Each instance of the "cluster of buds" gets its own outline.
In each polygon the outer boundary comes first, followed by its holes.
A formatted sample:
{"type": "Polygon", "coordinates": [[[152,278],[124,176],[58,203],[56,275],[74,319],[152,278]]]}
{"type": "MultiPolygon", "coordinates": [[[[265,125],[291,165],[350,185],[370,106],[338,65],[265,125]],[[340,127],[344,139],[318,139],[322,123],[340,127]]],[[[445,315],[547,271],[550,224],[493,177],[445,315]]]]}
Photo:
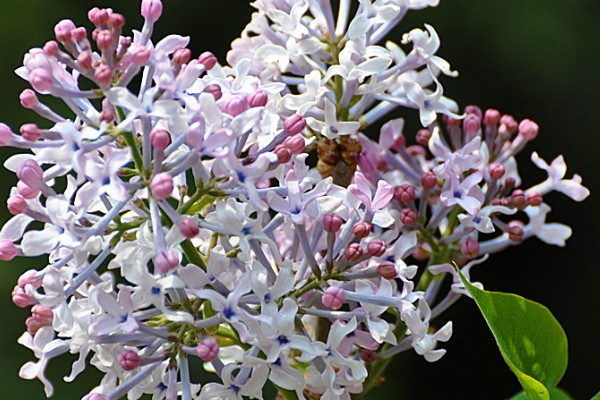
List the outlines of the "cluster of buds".
{"type": "Polygon", "coordinates": [[[0,145],[31,149],[31,153],[12,156],[4,165],[19,177],[6,205],[13,216],[0,231],[0,260],[48,255],[46,267],[24,273],[12,293],[14,304],[32,309],[19,343],[31,348],[38,360],[22,366],[20,377],[41,380],[49,397],[54,391],[44,372],[49,360],[64,353],[80,354],[66,380],[71,381],[86,368],[86,360],[106,375],[83,399],[92,400],[138,399],[145,394],[168,400],[261,398],[267,380],[298,398],[347,399],[372,387],[382,369],[375,365],[411,348],[432,363],[446,353],[436,345],[450,339],[453,323],[429,324],[466,292],[451,262],[458,264],[467,278],[471,267],[507,247],[533,236],[561,247],[572,231],[566,225],[545,222],[550,209],[543,199],[549,191],[559,191],[579,202],[589,194],[578,176],[565,180],[566,165],[560,156],[549,165],[534,152],[531,160],[549,175],[545,181],[530,187],[522,186],[514,155],[539,134],[536,123],[469,105],[461,116],[455,103],[443,96],[438,74],[457,75],[436,53],[440,40],[431,26],[406,33],[402,44],[414,46],[407,55],[397,44],[376,45],[410,10],[437,5],[437,0],[362,0],[350,21],[350,0],[341,0],[336,20],[329,1],[256,0],[253,20],[233,44],[225,67],[208,51],[193,59],[185,36],[170,35],[153,45],[151,33],[162,12],[161,0],[142,0],[143,29],[131,38],[123,36],[124,17],[108,9],[93,8],[87,16],[95,28],[89,40],[86,30],[65,19],[55,26],[56,40],[29,52],[17,73],[33,86],[22,93],[21,104],[48,120],[48,126],[22,125],[18,133],[0,123],[0,145]],[[414,145],[407,145],[401,119],[386,121],[375,141],[360,132],[398,106],[417,109],[424,128],[416,133],[414,145]],[[197,356],[215,376],[214,382],[192,382],[189,359],[197,356]],[[37,94],[60,98],[73,114],[63,115],[41,102],[37,94]],[[444,277],[453,277],[452,287],[442,294],[444,277]],[[313,151],[319,161],[308,162],[313,151]],[[140,74],[139,85],[129,85],[140,74]]]}

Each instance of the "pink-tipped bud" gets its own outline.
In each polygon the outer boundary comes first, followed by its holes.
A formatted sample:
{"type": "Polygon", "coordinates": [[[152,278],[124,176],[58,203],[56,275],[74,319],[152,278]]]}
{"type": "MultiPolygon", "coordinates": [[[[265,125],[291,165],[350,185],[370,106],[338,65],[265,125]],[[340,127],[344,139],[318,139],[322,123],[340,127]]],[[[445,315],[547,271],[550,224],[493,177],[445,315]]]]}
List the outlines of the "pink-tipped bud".
{"type": "Polygon", "coordinates": [[[31,85],[34,89],[40,93],[44,94],[48,92],[53,86],[53,80],[51,75],[46,69],[40,68],[36,68],[29,73],[29,81],[31,85]]]}
{"type": "Polygon", "coordinates": [[[505,168],[503,164],[493,163],[488,166],[488,172],[491,178],[496,180],[500,179],[504,176],[505,172],[505,168]]]}
{"type": "Polygon", "coordinates": [[[304,150],[305,146],[305,138],[300,135],[296,135],[292,136],[289,136],[284,140],[283,145],[290,149],[293,155],[294,154],[299,154],[304,150]]]}
{"type": "Polygon", "coordinates": [[[5,261],[9,261],[13,259],[18,253],[18,249],[10,239],[0,239],[0,260],[5,261]]]}
{"type": "Polygon", "coordinates": [[[412,145],[408,147],[407,146],[407,150],[410,155],[414,157],[424,157],[426,154],[425,148],[423,146],[419,145],[412,145]]]}
{"type": "Polygon", "coordinates": [[[83,70],[87,70],[91,68],[92,66],[92,57],[90,52],[86,50],[80,53],[77,58],[77,65],[83,70]]]}
{"type": "Polygon", "coordinates": [[[58,41],[62,43],[68,43],[71,39],[71,33],[76,27],[72,20],[64,19],[59,22],[55,25],[54,30],[55,36],[58,41]]]}
{"type": "Polygon", "coordinates": [[[177,267],[179,264],[179,259],[178,254],[171,250],[160,250],[154,258],[153,261],[156,268],[160,273],[165,274],[177,267]]]}
{"type": "Polygon", "coordinates": [[[87,31],[85,27],[78,27],[71,31],[72,39],[78,42],[82,41],[83,40],[87,37],[87,31]]]}
{"type": "Polygon", "coordinates": [[[209,51],[206,51],[201,54],[198,58],[199,62],[204,65],[204,66],[207,71],[212,69],[216,64],[217,63],[217,59],[213,53],[209,51]]]}
{"type": "Polygon", "coordinates": [[[508,136],[516,132],[518,128],[518,124],[514,117],[510,115],[502,115],[501,119],[500,120],[500,124],[499,133],[502,135],[508,135],[508,136]]]}
{"type": "Polygon", "coordinates": [[[122,369],[126,371],[131,371],[135,369],[139,366],[140,362],[140,357],[136,352],[132,350],[126,349],[121,352],[118,357],[118,362],[122,369]]]}
{"type": "Polygon", "coordinates": [[[344,256],[348,261],[353,262],[357,261],[361,258],[363,254],[363,250],[362,246],[358,243],[351,243],[346,249],[344,253],[344,256]]]}
{"type": "Polygon", "coordinates": [[[475,240],[471,238],[466,239],[461,245],[461,252],[464,257],[469,260],[474,259],[479,255],[480,248],[479,243],[475,240]]]}
{"type": "Polygon", "coordinates": [[[363,360],[366,364],[370,364],[374,363],[377,359],[377,355],[376,351],[362,348],[360,354],[361,360],[363,360]]]}
{"type": "Polygon", "coordinates": [[[20,308],[25,308],[35,303],[35,299],[25,293],[24,289],[17,285],[14,288],[12,292],[12,300],[15,305],[20,308]]]}
{"type": "Polygon", "coordinates": [[[387,247],[386,243],[382,240],[380,239],[376,239],[374,240],[373,240],[367,244],[367,250],[370,255],[375,257],[379,257],[383,255],[384,254],[387,247]]]}
{"type": "Polygon", "coordinates": [[[42,135],[42,131],[38,128],[36,124],[32,123],[26,123],[28,124],[23,124],[20,128],[20,132],[22,137],[26,140],[29,141],[34,142],[40,139],[42,135]]]}
{"type": "Polygon", "coordinates": [[[278,163],[283,164],[283,163],[287,163],[291,159],[292,153],[289,148],[282,144],[275,146],[274,153],[277,155],[278,159],[278,163]]]}
{"type": "Polygon", "coordinates": [[[189,218],[184,218],[186,219],[182,219],[178,226],[179,229],[182,234],[187,238],[191,238],[196,236],[199,232],[199,227],[197,223],[193,220],[189,218]]]}
{"type": "Polygon", "coordinates": [[[432,135],[432,132],[428,129],[423,129],[425,128],[418,130],[416,136],[416,142],[421,145],[424,146],[428,146],[429,141],[432,135]]]}
{"type": "Polygon", "coordinates": [[[480,120],[484,117],[483,116],[481,109],[478,106],[474,105],[469,105],[465,107],[464,112],[468,115],[476,115],[480,120]]]}
{"type": "Polygon", "coordinates": [[[339,231],[343,222],[342,218],[336,214],[332,213],[328,213],[324,215],[323,219],[324,229],[328,232],[334,233],[339,231]]]}
{"type": "Polygon", "coordinates": [[[141,15],[145,18],[153,22],[159,19],[162,13],[163,8],[161,0],[143,0],[141,6],[141,15]]]}
{"type": "Polygon", "coordinates": [[[491,203],[492,205],[497,206],[507,206],[508,204],[508,202],[503,198],[494,198],[491,203]]]}
{"type": "Polygon", "coordinates": [[[151,53],[149,49],[144,47],[145,48],[140,48],[133,51],[131,60],[134,65],[138,66],[142,66],[146,64],[149,60],[151,55],[151,53]]]}
{"type": "Polygon", "coordinates": [[[538,134],[539,130],[539,126],[534,122],[528,119],[525,119],[519,123],[518,129],[519,135],[523,137],[525,140],[530,141],[536,138],[538,134]]]}
{"type": "Polygon", "coordinates": [[[200,358],[205,361],[209,362],[214,360],[218,355],[219,350],[219,346],[217,342],[213,337],[207,337],[198,344],[197,349],[197,353],[200,358]]]}
{"type": "Polygon", "coordinates": [[[17,185],[17,190],[20,195],[26,199],[33,199],[37,197],[41,191],[37,188],[32,188],[23,182],[18,180],[17,185]]]}
{"type": "Polygon", "coordinates": [[[222,96],[222,92],[220,86],[216,84],[212,84],[207,86],[206,86],[203,91],[204,93],[208,93],[212,95],[213,96],[215,100],[219,100],[222,96]]]}
{"type": "Polygon", "coordinates": [[[413,226],[416,222],[418,217],[416,211],[413,210],[409,208],[405,208],[401,210],[400,215],[400,220],[404,225],[409,226],[413,226]]]}
{"type": "Polygon", "coordinates": [[[156,199],[161,200],[168,198],[172,194],[174,187],[173,178],[167,173],[159,173],[152,178],[151,185],[151,190],[152,194],[156,199]]]}
{"type": "Polygon", "coordinates": [[[43,278],[43,274],[38,271],[39,270],[31,269],[23,273],[18,279],[18,286],[25,289],[25,286],[30,285],[36,289],[42,286],[43,278]]]}
{"type": "Polygon", "coordinates": [[[444,115],[443,118],[443,120],[446,124],[448,128],[457,128],[460,126],[461,122],[461,120],[455,119],[446,115],[444,115]]]}
{"type": "Polygon", "coordinates": [[[105,29],[107,30],[102,30],[96,35],[95,39],[99,49],[103,50],[107,50],[110,49],[113,44],[114,38],[113,33],[109,30],[105,29]]]}
{"type": "Polygon", "coordinates": [[[436,176],[433,172],[428,171],[428,172],[423,173],[421,176],[421,185],[422,185],[424,189],[431,189],[435,187],[438,183],[438,180],[436,176]]]}
{"type": "Polygon", "coordinates": [[[527,204],[527,200],[525,195],[523,191],[519,189],[515,189],[512,193],[510,198],[511,202],[514,206],[518,208],[522,208],[526,206],[527,204]]]}
{"type": "Polygon", "coordinates": [[[53,40],[46,42],[44,46],[43,47],[43,51],[45,55],[50,56],[52,57],[57,55],[59,51],[59,46],[57,42],[53,40]]]}
{"type": "Polygon", "coordinates": [[[377,268],[377,270],[380,276],[384,278],[389,280],[394,279],[398,276],[398,273],[395,266],[393,262],[387,261],[383,261],[377,268]]]}
{"type": "Polygon", "coordinates": [[[172,58],[173,62],[177,65],[183,65],[188,63],[191,58],[191,52],[189,49],[185,48],[180,48],[182,49],[177,49],[173,54],[172,58]]]}
{"type": "Polygon", "coordinates": [[[516,181],[515,178],[511,177],[507,177],[504,181],[504,186],[507,188],[511,188],[515,186],[516,185],[516,181]]]}
{"type": "Polygon", "coordinates": [[[97,17],[97,13],[101,10],[97,7],[93,7],[93,8],[89,10],[87,15],[90,22],[91,22],[94,24],[96,24],[97,17]]]}
{"type": "Polygon", "coordinates": [[[221,107],[222,111],[232,116],[236,116],[247,110],[249,108],[246,96],[244,95],[233,95],[224,102],[221,107]]]}
{"type": "Polygon", "coordinates": [[[487,109],[484,116],[484,124],[487,126],[497,126],[500,121],[501,117],[501,114],[498,110],[494,109],[487,109]]]}
{"type": "Polygon", "coordinates": [[[33,90],[29,89],[25,89],[19,96],[20,102],[23,107],[28,109],[32,109],[37,105],[39,101],[36,94],[33,90]]]}
{"type": "Polygon", "coordinates": [[[125,19],[123,15],[118,13],[113,12],[110,16],[108,21],[108,25],[111,27],[115,29],[119,29],[123,27],[125,23],[125,19]]]}
{"type": "Polygon", "coordinates": [[[29,159],[21,163],[17,171],[17,177],[22,181],[28,186],[32,188],[39,188],[43,184],[44,180],[43,175],[43,171],[39,165],[34,159],[29,159]]]}
{"type": "Polygon", "coordinates": [[[530,191],[527,195],[527,204],[531,206],[537,206],[541,205],[543,201],[543,197],[541,193],[536,191],[530,191]]]}
{"type": "Polygon", "coordinates": [[[94,78],[97,83],[102,86],[105,86],[110,84],[111,83],[113,74],[111,68],[106,65],[101,65],[95,69],[94,74],[94,78]]]}
{"type": "Polygon", "coordinates": [[[394,188],[394,198],[399,201],[406,203],[408,203],[414,200],[416,196],[415,187],[409,184],[405,183],[394,188]]]}
{"type": "Polygon", "coordinates": [[[510,222],[509,225],[508,235],[510,240],[515,242],[519,242],[523,240],[524,233],[523,224],[521,221],[516,220],[510,222]]]}
{"type": "Polygon", "coordinates": [[[303,131],[306,126],[306,120],[301,114],[295,114],[286,118],[284,122],[284,130],[290,135],[294,135],[298,134],[303,131]]]}
{"type": "Polygon", "coordinates": [[[332,310],[339,310],[342,306],[346,299],[346,294],[344,290],[340,287],[334,286],[329,286],[325,291],[321,298],[322,304],[332,310]]]}
{"type": "Polygon", "coordinates": [[[248,96],[248,102],[251,108],[252,107],[261,107],[266,105],[268,100],[268,96],[267,93],[261,90],[258,90],[248,96]]]}
{"type": "Polygon", "coordinates": [[[53,317],[53,313],[51,309],[36,303],[32,308],[32,316],[26,319],[26,324],[27,330],[30,334],[34,335],[41,327],[49,325],[51,322],[53,317]]]}
{"type": "Polygon", "coordinates": [[[150,140],[153,147],[163,150],[166,149],[171,142],[171,138],[169,133],[163,129],[154,129],[150,134],[150,140]]]}
{"type": "Polygon", "coordinates": [[[371,231],[371,226],[369,223],[362,221],[356,223],[353,227],[353,231],[354,235],[358,238],[363,238],[369,235],[371,231]]]}
{"type": "Polygon", "coordinates": [[[8,198],[7,203],[7,207],[9,211],[12,215],[17,215],[23,213],[27,208],[27,204],[25,198],[18,194],[17,194],[8,198]]]}
{"type": "Polygon", "coordinates": [[[472,113],[467,115],[463,120],[463,129],[465,137],[468,141],[477,135],[480,129],[481,123],[481,118],[477,115],[472,113]]]}
{"type": "Polygon", "coordinates": [[[105,25],[108,21],[110,16],[108,10],[106,9],[99,9],[97,13],[96,14],[96,19],[95,24],[98,25],[105,25]]]}
{"type": "Polygon", "coordinates": [[[11,144],[12,142],[13,135],[12,131],[9,126],[5,124],[0,122],[0,146],[7,146],[11,144]]]}

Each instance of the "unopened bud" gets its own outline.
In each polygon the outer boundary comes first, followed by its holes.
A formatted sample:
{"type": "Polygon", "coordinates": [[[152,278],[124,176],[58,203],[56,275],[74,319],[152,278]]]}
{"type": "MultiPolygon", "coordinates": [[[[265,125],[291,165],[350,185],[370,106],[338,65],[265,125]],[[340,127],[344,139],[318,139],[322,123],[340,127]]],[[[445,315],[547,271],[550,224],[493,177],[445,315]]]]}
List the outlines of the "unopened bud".
{"type": "Polygon", "coordinates": [[[519,135],[523,137],[525,140],[530,141],[536,138],[538,134],[539,130],[539,126],[534,122],[528,119],[523,119],[525,120],[521,121],[518,127],[519,135]]]}
{"type": "Polygon", "coordinates": [[[221,107],[222,111],[232,116],[236,116],[247,110],[249,108],[247,100],[245,95],[233,95],[224,102],[221,107]]]}
{"type": "Polygon", "coordinates": [[[206,70],[210,70],[216,65],[217,61],[217,59],[213,53],[209,51],[207,51],[203,53],[198,57],[198,61],[202,64],[203,64],[206,70]]]}
{"type": "Polygon", "coordinates": [[[284,130],[290,135],[295,135],[300,133],[306,126],[306,120],[301,114],[295,114],[285,119],[284,124],[284,130]]]}
{"type": "Polygon", "coordinates": [[[161,0],[143,0],[141,6],[141,15],[145,18],[153,22],[159,19],[162,13],[163,8],[161,0]]]}
{"type": "Polygon", "coordinates": [[[340,287],[336,286],[329,286],[325,291],[325,292],[321,298],[321,302],[327,307],[332,310],[339,310],[342,306],[346,299],[346,295],[344,290],[340,287]]]}
{"type": "Polygon", "coordinates": [[[22,181],[18,181],[17,184],[17,190],[20,195],[26,199],[32,199],[36,198],[39,194],[41,189],[37,188],[32,188],[26,184],[22,181]]]}
{"type": "Polygon", "coordinates": [[[222,96],[222,92],[220,86],[216,84],[212,84],[207,86],[206,86],[203,91],[204,93],[208,93],[212,95],[213,96],[215,100],[219,100],[222,96]]]}
{"type": "Polygon", "coordinates": [[[328,232],[334,233],[338,231],[341,227],[343,221],[341,217],[333,213],[328,213],[324,215],[323,219],[324,229],[328,232]]]}
{"type": "Polygon", "coordinates": [[[174,251],[170,250],[160,250],[153,260],[155,267],[160,273],[165,274],[177,267],[179,264],[179,257],[174,251]]]}
{"type": "Polygon", "coordinates": [[[248,96],[248,102],[251,108],[252,107],[261,107],[266,105],[268,100],[268,96],[267,93],[261,90],[258,90],[248,96]]]}
{"type": "Polygon", "coordinates": [[[503,164],[493,163],[488,166],[488,172],[491,178],[496,180],[500,179],[504,176],[505,172],[505,168],[503,164]]]}
{"type": "Polygon", "coordinates": [[[37,96],[33,90],[29,89],[25,89],[20,95],[19,97],[21,105],[25,108],[30,109],[34,108],[38,103],[38,100],[37,96]]]}
{"type": "Polygon", "coordinates": [[[34,159],[29,159],[21,163],[17,171],[17,177],[28,186],[32,188],[39,188],[44,182],[43,171],[39,165],[34,159]]]}
{"type": "Polygon", "coordinates": [[[31,85],[34,89],[40,93],[45,94],[53,87],[53,80],[51,75],[46,69],[42,68],[36,68],[29,73],[29,81],[31,85]]]}
{"type": "Polygon", "coordinates": [[[181,233],[187,238],[191,238],[196,236],[199,232],[199,228],[197,223],[193,220],[189,218],[185,218],[187,219],[183,219],[179,224],[178,227],[181,233]]]}
{"type": "Polygon", "coordinates": [[[99,49],[104,50],[106,50],[110,49],[113,44],[114,37],[113,36],[112,32],[109,30],[105,29],[98,32],[95,39],[99,49]]]}
{"type": "Polygon", "coordinates": [[[373,240],[367,244],[367,250],[370,255],[375,257],[379,257],[384,254],[385,250],[387,249],[387,245],[386,244],[383,240],[379,239],[374,239],[376,240],[373,240]]]}
{"type": "Polygon", "coordinates": [[[416,196],[415,187],[409,184],[405,183],[394,188],[394,198],[399,201],[406,203],[408,203],[414,200],[416,196]]]}
{"type": "Polygon", "coordinates": [[[501,115],[501,114],[498,110],[494,109],[487,109],[484,116],[484,124],[487,126],[497,126],[500,121],[501,115]]]}
{"type": "Polygon", "coordinates": [[[288,148],[289,148],[293,155],[294,154],[298,154],[300,153],[304,150],[305,146],[305,138],[300,135],[295,135],[293,136],[289,136],[284,140],[283,145],[284,145],[288,148]]]}
{"type": "Polygon", "coordinates": [[[26,123],[28,124],[23,124],[20,128],[20,132],[22,137],[26,140],[31,142],[35,142],[41,138],[42,134],[41,130],[38,128],[36,124],[32,123],[26,123]]]}
{"type": "Polygon", "coordinates": [[[523,225],[521,221],[515,220],[516,221],[511,221],[509,224],[509,228],[508,233],[509,239],[515,242],[519,242],[523,240],[524,232],[523,225]]]}
{"type": "Polygon", "coordinates": [[[54,28],[54,32],[57,40],[62,43],[70,42],[71,38],[71,31],[76,28],[75,24],[70,19],[64,19],[57,23],[54,28]]]}
{"type": "Polygon", "coordinates": [[[25,198],[18,194],[17,194],[8,198],[7,203],[7,207],[9,211],[12,215],[17,215],[23,213],[27,208],[27,204],[25,198]]]}
{"type": "Polygon", "coordinates": [[[292,153],[289,148],[282,144],[275,146],[274,153],[277,155],[278,159],[278,163],[282,164],[286,163],[291,160],[292,153]]]}
{"type": "Polygon", "coordinates": [[[346,249],[344,253],[344,256],[348,261],[353,262],[357,261],[361,258],[363,254],[363,250],[360,244],[358,243],[351,243],[346,249]]]}
{"type": "Polygon", "coordinates": [[[418,217],[416,211],[415,211],[410,208],[405,208],[401,210],[400,215],[400,221],[405,225],[409,227],[414,225],[416,222],[418,217]]]}
{"type": "Polygon", "coordinates": [[[173,54],[172,58],[174,63],[178,65],[183,65],[188,63],[191,58],[191,52],[189,49],[185,48],[180,48],[182,49],[177,49],[173,54]]]}
{"type": "Polygon", "coordinates": [[[167,173],[159,173],[152,178],[151,185],[151,191],[153,195],[156,199],[161,200],[168,198],[172,194],[174,187],[173,180],[171,176],[167,173]]]}
{"type": "Polygon", "coordinates": [[[367,364],[371,364],[377,360],[377,354],[375,351],[368,349],[361,349],[360,356],[363,361],[367,364]]]}
{"type": "Polygon", "coordinates": [[[353,232],[357,238],[363,238],[367,236],[368,236],[371,231],[371,226],[368,222],[360,221],[362,222],[357,222],[353,227],[353,232]]]}
{"type": "Polygon", "coordinates": [[[422,185],[424,189],[431,189],[437,185],[438,184],[438,180],[436,176],[433,172],[428,171],[428,172],[423,173],[421,176],[421,185],[422,185]]]}
{"type": "Polygon", "coordinates": [[[150,134],[150,140],[153,147],[163,150],[166,149],[171,142],[170,134],[166,130],[162,129],[154,129],[150,134]]]}
{"type": "Polygon", "coordinates": [[[10,239],[0,239],[0,260],[5,261],[9,261],[13,259],[18,253],[18,249],[10,239]]]}
{"type": "Polygon", "coordinates": [[[518,208],[522,208],[526,206],[527,202],[526,197],[523,191],[519,189],[515,189],[512,193],[510,198],[513,205],[518,208]]]}
{"type": "Polygon", "coordinates": [[[15,305],[20,308],[25,308],[35,303],[35,299],[25,293],[24,289],[17,285],[14,288],[12,292],[12,300],[15,305]]]}
{"type": "Polygon", "coordinates": [[[131,371],[138,367],[140,363],[140,357],[136,352],[132,350],[126,349],[121,352],[118,357],[118,362],[121,367],[126,371],[131,371]]]}
{"type": "Polygon", "coordinates": [[[57,42],[53,40],[46,42],[43,48],[44,55],[45,54],[49,56],[55,56],[58,54],[59,50],[59,46],[57,42]]]}
{"type": "Polygon", "coordinates": [[[90,52],[86,50],[80,53],[77,58],[77,65],[83,70],[87,70],[91,68],[92,66],[92,57],[90,52]]]}
{"type": "Polygon", "coordinates": [[[97,83],[102,86],[111,84],[112,78],[112,70],[106,65],[101,65],[95,69],[94,74],[94,78],[97,83]]]}
{"type": "Polygon", "coordinates": [[[479,255],[480,248],[479,243],[475,240],[471,238],[466,239],[461,245],[461,252],[464,257],[469,260],[474,259],[479,255]]]}
{"type": "Polygon", "coordinates": [[[429,141],[432,135],[432,132],[428,129],[423,128],[423,129],[418,130],[416,136],[416,142],[421,145],[426,146],[428,146],[429,141]]]}
{"type": "Polygon", "coordinates": [[[388,261],[383,261],[377,268],[377,270],[381,277],[388,280],[395,279],[398,275],[395,265],[392,262],[388,261]]]}
{"type": "Polygon", "coordinates": [[[541,205],[543,201],[543,197],[541,193],[536,191],[530,191],[527,195],[527,204],[531,206],[537,206],[541,205]]]}

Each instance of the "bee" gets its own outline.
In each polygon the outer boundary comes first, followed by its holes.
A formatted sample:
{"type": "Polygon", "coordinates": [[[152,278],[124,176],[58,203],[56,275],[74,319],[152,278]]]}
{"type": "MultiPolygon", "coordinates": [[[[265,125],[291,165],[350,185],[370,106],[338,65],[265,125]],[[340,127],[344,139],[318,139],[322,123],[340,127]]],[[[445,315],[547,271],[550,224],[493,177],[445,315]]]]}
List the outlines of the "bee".
{"type": "Polygon", "coordinates": [[[346,187],[351,183],[353,175],[357,168],[359,156],[362,148],[357,139],[345,137],[337,141],[324,138],[318,143],[317,150],[318,161],[317,162],[317,169],[323,178],[331,176],[335,184],[346,187]]]}

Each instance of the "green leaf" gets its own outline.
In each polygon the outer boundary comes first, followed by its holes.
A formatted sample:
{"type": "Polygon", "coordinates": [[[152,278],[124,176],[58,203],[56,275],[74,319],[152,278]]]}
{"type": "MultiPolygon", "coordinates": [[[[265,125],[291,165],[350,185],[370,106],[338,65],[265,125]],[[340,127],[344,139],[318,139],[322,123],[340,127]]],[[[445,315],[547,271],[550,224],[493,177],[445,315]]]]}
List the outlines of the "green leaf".
{"type": "Polygon", "coordinates": [[[567,363],[567,340],[565,332],[548,309],[542,305],[513,294],[487,291],[478,288],[470,284],[458,269],[460,277],[466,288],[475,301],[495,338],[503,358],[518,379],[530,400],[551,400],[550,393],[559,382],[566,371],[567,363]]]}
{"type": "Polygon", "coordinates": [[[597,393],[597,394],[593,396],[590,400],[600,400],[600,392],[597,393]]]}
{"type": "MultiPolygon", "coordinates": [[[[566,392],[561,389],[557,388],[555,388],[550,391],[550,400],[573,400],[573,398],[566,393],[566,392]]],[[[520,392],[514,396],[509,399],[510,400],[528,400],[528,398],[525,392],[520,392]]],[[[591,399],[594,400],[596,399],[591,399]]]]}

